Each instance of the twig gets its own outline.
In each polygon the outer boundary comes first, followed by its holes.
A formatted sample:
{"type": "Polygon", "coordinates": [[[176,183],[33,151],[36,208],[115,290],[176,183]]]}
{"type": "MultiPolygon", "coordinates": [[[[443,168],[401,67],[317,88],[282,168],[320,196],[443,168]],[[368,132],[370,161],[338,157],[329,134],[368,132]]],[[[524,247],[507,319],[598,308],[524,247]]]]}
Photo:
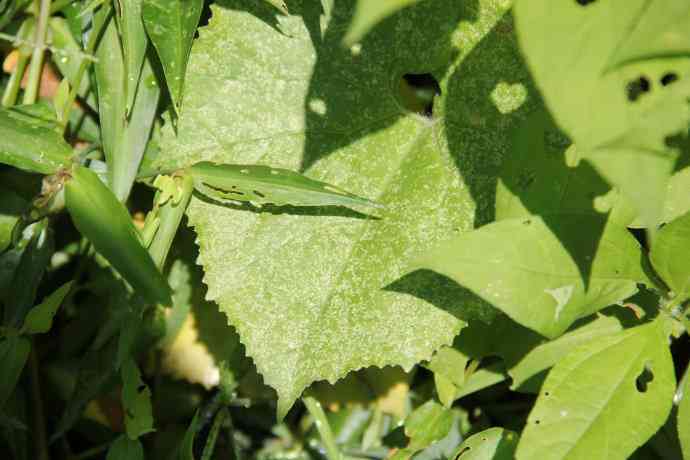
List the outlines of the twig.
{"type": "Polygon", "coordinates": [[[39,92],[44,59],[48,24],[50,13],[51,0],[40,0],[39,14],[34,39],[34,47],[29,70],[27,86],[24,95],[23,104],[32,104],[36,102],[39,92]]]}

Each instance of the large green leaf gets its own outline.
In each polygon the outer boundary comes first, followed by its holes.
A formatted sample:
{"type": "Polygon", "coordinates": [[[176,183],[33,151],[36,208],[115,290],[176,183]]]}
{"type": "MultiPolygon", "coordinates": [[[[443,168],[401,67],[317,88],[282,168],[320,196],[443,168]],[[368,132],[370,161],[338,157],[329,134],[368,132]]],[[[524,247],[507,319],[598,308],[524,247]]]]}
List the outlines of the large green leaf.
{"type": "Polygon", "coordinates": [[[182,101],[186,69],[193,38],[199,21],[203,5],[203,0],[143,0],[142,15],[146,30],[160,58],[165,75],[166,81],[175,110],[179,113],[182,101]]]}
{"type": "Polygon", "coordinates": [[[240,206],[220,206],[195,197],[189,206],[189,221],[196,231],[210,299],[220,303],[267,383],[279,391],[279,414],[284,414],[305,387],[315,380],[336,380],[355,368],[396,364],[408,367],[429,357],[439,346],[450,343],[468,317],[490,319],[496,312],[448,279],[424,270],[404,277],[413,259],[447,237],[493,219],[491,205],[501,156],[508,148],[507,132],[530,110],[524,95],[529,79],[517,51],[507,1],[428,0],[405,9],[374,29],[359,45],[347,50],[341,44],[354,2],[336,2],[330,18],[319,18],[319,2],[290,2],[291,16],[277,16],[269,4],[232,1],[215,6],[209,26],[202,29],[191,54],[186,83],[196,91],[187,93],[175,133],[171,126],[164,127],[158,166],[166,170],[183,168],[204,160],[228,164],[263,164],[302,172],[311,179],[326,182],[386,205],[382,211],[361,208],[371,216],[336,207],[298,208],[264,208],[263,212],[240,206]],[[432,72],[439,78],[442,95],[434,102],[434,120],[406,111],[397,92],[402,74],[432,72]],[[523,91],[497,91],[509,81],[523,91]]]}
{"type": "Polygon", "coordinates": [[[613,336],[603,337],[577,348],[560,361],[548,375],[536,404],[529,417],[518,447],[516,458],[542,460],[588,458],[625,459],[657,431],[664,423],[671,409],[675,383],[674,371],[666,337],[662,331],[662,321],[658,320],[649,324],[624,331],[613,336]]]}
{"type": "Polygon", "coordinates": [[[683,454],[683,458],[690,458],[690,379],[687,377],[681,381],[682,386],[679,390],[682,392],[681,396],[682,398],[679,404],[678,410],[677,421],[678,435],[683,454]]]}
{"type": "Polygon", "coordinates": [[[657,30],[664,21],[680,21],[671,30],[687,30],[690,20],[688,13],[677,15],[682,2],[638,0],[582,1],[521,0],[516,3],[516,21],[521,44],[531,69],[546,101],[559,125],[572,139],[581,153],[607,180],[621,189],[636,206],[642,223],[649,227],[659,222],[668,179],[676,161],[676,152],[667,145],[667,137],[686,130],[690,116],[687,99],[690,94],[690,82],[680,77],[687,74],[690,67],[688,60],[656,57],[612,69],[611,65],[621,60],[628,61],[637,54],[644,53],[640,39],[653,47],[658,46],[659,35],[649,40],[644,29],[657,30]]]}
{"type": "Polygon", "coordinates": [[[651,244],[650,259],[656,271],[672,291],[677,295],[679,300],[685,300],[690,294],[690,267],[683,256],[690,251],[690,211],[665,225],[658,233],[651,244]]]}

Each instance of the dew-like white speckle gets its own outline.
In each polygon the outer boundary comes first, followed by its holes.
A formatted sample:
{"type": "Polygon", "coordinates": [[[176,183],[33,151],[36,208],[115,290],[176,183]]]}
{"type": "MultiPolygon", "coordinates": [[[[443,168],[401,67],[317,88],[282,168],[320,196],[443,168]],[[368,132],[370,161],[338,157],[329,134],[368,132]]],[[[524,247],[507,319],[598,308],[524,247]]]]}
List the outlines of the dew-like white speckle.
{"type": "Polygon", "coordinates": [[[308,105],[310,110],[315,113],[322,116],[326,114],[327,108],[325,101],[319,98],[314,98],[309,101],[308,105]]]}

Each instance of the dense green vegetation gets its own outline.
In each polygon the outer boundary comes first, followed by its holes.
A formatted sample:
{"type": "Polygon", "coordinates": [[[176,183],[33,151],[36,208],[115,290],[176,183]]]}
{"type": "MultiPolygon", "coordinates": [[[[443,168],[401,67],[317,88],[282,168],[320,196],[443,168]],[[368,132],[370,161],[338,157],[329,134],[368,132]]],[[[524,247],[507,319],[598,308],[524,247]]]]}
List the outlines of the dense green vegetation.
{"type": "Polygon", "coordinates": [[[320,460],[690,459],[690,398],[682,396],[688,390],[690,265],[690,3],[681,0],[0,0],[0,37],[4,56],[0,118],[0,457],[21,460],[145,459],[320,460]]]}

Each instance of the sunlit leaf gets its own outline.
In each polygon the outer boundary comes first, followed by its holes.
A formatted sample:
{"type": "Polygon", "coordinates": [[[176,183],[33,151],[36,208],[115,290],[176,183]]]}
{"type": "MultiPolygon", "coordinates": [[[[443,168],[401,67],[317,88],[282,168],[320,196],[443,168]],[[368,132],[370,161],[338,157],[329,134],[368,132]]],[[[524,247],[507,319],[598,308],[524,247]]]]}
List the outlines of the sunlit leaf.
{"type": "Polygon", "coordinates": [[[626,330],[614,335],[600,338],[578,347],[556,364],[546,379],[536,404],[529,416],[518,447],[516,458],[548,460],[556,459],[591,458],[625,459],[663,425],[670,411],[675,387],[675,376],[666,336],[662,333],[661,320],[649,324],[626,330]]]}
{"type": "Polygon", "coordinates": [[[656,271],[673,292],[681,300],[685,300],[690,294],[690,267],[681,255],[690,252],[690,211],[668,223],[661,229],[653,240],[650,255],[650,259],[656,271]]]}
{"type": "Polygon", "coordinates": [[[514,453],[517,446],[518,439],[518,435],[511,431],[500,428],[490,428],[471,436],[462,443],[452,457],[455,460],[511,460],[515,458],[514,453]]]}

